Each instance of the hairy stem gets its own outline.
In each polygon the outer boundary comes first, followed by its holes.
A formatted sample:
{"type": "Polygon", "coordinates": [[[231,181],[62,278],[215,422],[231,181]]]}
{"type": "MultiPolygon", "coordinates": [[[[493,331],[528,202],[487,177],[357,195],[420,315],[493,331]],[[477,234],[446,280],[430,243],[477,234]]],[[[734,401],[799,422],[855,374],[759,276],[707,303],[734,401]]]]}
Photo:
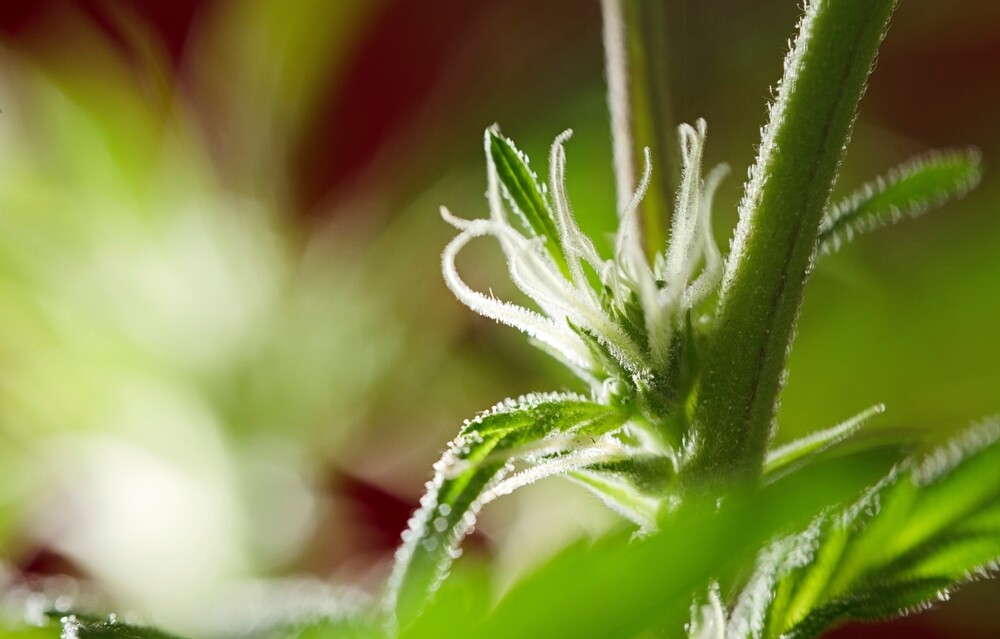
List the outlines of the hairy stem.
{"type": "Polygon", "coordinates": [[[608,100],[611,118],[618,212],[622,212],[629,203],[637,184],[637,167],[642,165],[643,148],[650,147],[654,169],[651,184],[641,205],[641,214],[647,251],[650,255],[663,250],[666,242],[666,222],[670,219],[672,199],[679,176],[677,141],[667,85],[667,64],[668,58],[663,7],[661,0],[601,0],[603,18],[608,100]]]}
{"type": "Polygon", "coordinates": [[[772,432],[772,425],[804,284],[815,248],[819,226],[833,187],[864,89],[897,0],[813,0],[807,6],[796,41],[785,63],[785,71],[740,209],[740,220],[726,268],[716,321],[708,337],[695,417],[697,451],[691,466],[697,481],[739,480],[758,476],[772,432]]]}

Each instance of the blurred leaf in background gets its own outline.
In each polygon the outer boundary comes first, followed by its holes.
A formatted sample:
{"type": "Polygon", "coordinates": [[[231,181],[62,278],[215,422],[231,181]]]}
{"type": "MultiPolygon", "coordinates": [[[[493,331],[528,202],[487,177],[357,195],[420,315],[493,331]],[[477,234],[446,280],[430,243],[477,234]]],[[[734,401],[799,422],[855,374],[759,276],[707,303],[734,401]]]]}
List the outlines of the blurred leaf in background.
{"type": "Polygon", "coordinates": [[[204,74],[232,83],[224,94],[235,102],[252,93],[252,127],[222,138],[254,149],[222,149],[236,171],[214,156],[205,134],[209,121],[192,119],[193,109],[143,25],[125,12],[114,15],[144,56],[125,58],[104,35],[75,12],[67,12],[40,41],[3,56],[4,114],[2,165],[2,286],[0,416],[3,456],[3,554],[29,569],[39,553],[58,553],[106,588],[116,600],[182,626],[227,582],[292,564],[317,526],[323,468],[377,396],[372,392],[400,355],[402,331],[392,313],[390,291],[370,285],[371,271],[356,259],[349,229],[305,238],[289,214],[288,177],[279,158],[300,117],[296,101],[308,102],[325,71],[313,71],[315,59],[338,59],[331,47],[346,40],[315,26],[329,24],[345,29],[358,18],[348,11],[339,21],[317,6],[277,22],[266,4],[240,6],[221,37],[206,36],[204,47],[219,46],[245,64],[248,43],[275,67],[227,75],[207,67],[204,74]],[[244,169],[240,162],[255,155],[259,162],[244,169]]]}

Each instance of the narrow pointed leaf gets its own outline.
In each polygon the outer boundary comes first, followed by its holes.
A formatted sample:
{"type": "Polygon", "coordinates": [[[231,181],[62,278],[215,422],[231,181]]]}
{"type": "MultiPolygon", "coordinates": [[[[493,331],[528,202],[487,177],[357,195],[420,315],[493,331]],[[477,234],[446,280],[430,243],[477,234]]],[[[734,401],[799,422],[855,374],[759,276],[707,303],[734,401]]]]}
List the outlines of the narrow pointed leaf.
{"type": "Polygon", "coordinates": [[[554,456],[572,446],[600,445],[598,438],[619,427],[629,418],[623,409],[595,403],[579,396],[551,394],[524,397],[517,401],[508,400],[485,414],[469,421],[435,467],[435,476],[428,484],[420,508],[411,519],[397,555],[388,603],[403,626],[413,619],[444,576],[464,537],[472,529],[486,491],[497,484],[511,469],[509,461],[527,451],[554,456]],[[550,439],[559,435],[569,436],[563,439],[550,439]]]}
{"type": "Polygon", "coordinates": [[[546,249],[564,272],[568,271],[565,257],[562,252],[557,229],[552,212],[535,175],[529,168],[527,157],[515,147],[512,141],[502,135],[496,127],[487,130],[488,150],[495,166],[505,196],[524,224],[526,230],[539,237],[544,238],[546,249]]]}
{"type": "Polygon", "coordinates": [[[644,0],[624,2],[620,0],[602,0],[601,4],[604,29],[605,71],[608,83],[608,104],[611,120],[618,212],[625,210],[639,180],[637,168],[643,164],[644,149],[649,149],[656,171],[640,209],[647,255],[653,256],[666,244],[665,222],[671,218],[671,207],[677,185],[680,181],[679,148],[674,132],[676,125],[670,94],[669,46],[674,25],[668,18],[668,4],[658,0],[644,0]]]}
{"type": "Polygon", "coordinates": [[[887,176],[866,184],[853,194],[833,205],[821,224],[818,239],[818,250],[820,254],[836,252],[842,244],[850,241],[857,234],[868,232],[896,222],[904,217],[915,217],[950,200],[959,198],[977,185],[981,178],[981,157],[979,151],[973,148],[953,151],[936,151],[914,158],[890,171],[887,176]]]}
{"type": "Polygon", "coordinates": [[[808,457],[819,454],[828,449],[848,439],[857,433],[874,417],[883,413],[885,409],[884,405],[880,404],[867,409],[834,427],[808,435],[771,451],[767,456],[764,468],[765,475],[772,475],[794,463],[808,457]]]}
{"type": "Polygon", "coordinates": [[[925,608],[962,583],[996,570],[1000,561],[1000,422],[992,421],[972,429],[949,444],[904,466],[905,470],[891,474],[861,500],[841,512],[832,511],[814,524],[816,533],[790,538],[787,555],[807,558],[794,565],[781,566],[781,560],[759,561],[756,578],[749,583],[765,578],[776,586],[771,589],[776,595],[762,600],[762,605],[736,608],[748,629],[754,619],[767,619],[767,632],[759,635],[748,633],[733,636],[792,637],[796,639],[815,637],[843,620],[883,618],[925,608]]]}
{"type": "Polygon", "coordinates": [[[782,639],[810,639],[820,636],[824,631],[846,619],[865,620],[879,620],[901,615],[911,610],[926,606],[928,601],[935,600],[948,586],[950,582],[947,578],[929,578],[898,583],[877,584],[834,601],[816,610],[788,632],[781,635],[782,639]]]}
{"type": "Polygon", "coordinates": [[[672,485],[672,480],[675,474],[674,464],[668,457],[649,454],[633,455],[626,459],[592,465],[586,468],[587,472],[617,477],[627,480],[635,489],[638,493],[653,496],[664,496],[672,485]]]}
{"type": "Polygon", "coordinates": [[[567,320],[567,324],[580,338],[589,351],[596,366],[596,373],[607,378],[626,380],[630,377],[627,368],[611,350],[606,343],[601,341],[593,331],[587,328],[579,327],[567,320]]]}
{"type": "Polygon", "coordinates": [[[661,501],[644,495],[639,491],[626,479],[616,476],[603,473],[580,471],[575,471],[568,475],[570,479],[585,487],[592,492],[608,507],[643,530],[653,530],[661,501]]]}
{"type": "Polygon", "coordinates": [[[634,523],[645,531],[654,530],[661,503],[672,487],[676,473],[673,461],[664,456],[642,454],[619,460],[595,464],[570,474],[570,478],[591,490],[609,507],[634,523]]]}

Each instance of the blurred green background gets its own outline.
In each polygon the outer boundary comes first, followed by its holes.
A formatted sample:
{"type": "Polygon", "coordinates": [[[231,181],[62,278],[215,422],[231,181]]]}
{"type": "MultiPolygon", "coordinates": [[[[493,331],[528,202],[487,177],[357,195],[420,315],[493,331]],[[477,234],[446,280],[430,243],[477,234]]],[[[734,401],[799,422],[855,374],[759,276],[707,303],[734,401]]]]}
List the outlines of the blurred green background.
{"type": "MultiPolygon", "coordinates": [[[[436,214],[439,203],[466,217],[485,215],[482,129],[496,121],[544,170],[548,144],[565,127],[576,130],[567,150],[569,192],[584,227],[601,238],[616,224],[597,1],[337,0],[5,1],[0,8],[0,588],[64,572],[90,581],[117,606],[145,611],[169,627],[200,634],[213,631],[204,610],[238,585],[259,577],[310,576],[371,592],[380,585],[400,531],[438,454],[465,418],[511,394],[573,387],[574,382],[521,338],[461,308],[441,283],[438,254],[452,233],[436,214]]],[[[992,167],[1000,152],[1000,3],[983,0],[953,6],[929,0],[907,0],[900,8],[878,62],[840,182],[843,193],[924,149],[977,144],[984,153],[987,174],[980,188],[947,209],[860,240],[818,266],[806,297],[781,408],[779,441],[833,424],[878,401],[888,405],[881,427],[922,429],[938,438],[1000,409],[1000,176],[992,167]]],[[[673,97],[680,120],[708,119],[707,161],[730,163],[739,179],[748,165],[799,9],[793,0],[668,1],[673,97]]],[[[615,521],[578,488],[558,480],[533,487],[489,509],[472,546],[495,563],[494,579],[503,584],[572,538],[599,534],[615,521]]],[[[999,630],[988,614],[1000,591],[987,583],[968,588],[948,607],[883,628],[848,627],[840,636],[982,636],[999,630]]],[[[498,253],[489,250],[462,268],[471,283],[510,296],[498,253]]],[[[742,180],[729,178],[718,195],[715,218],[721,244],[733,227],[742,180]]]]}

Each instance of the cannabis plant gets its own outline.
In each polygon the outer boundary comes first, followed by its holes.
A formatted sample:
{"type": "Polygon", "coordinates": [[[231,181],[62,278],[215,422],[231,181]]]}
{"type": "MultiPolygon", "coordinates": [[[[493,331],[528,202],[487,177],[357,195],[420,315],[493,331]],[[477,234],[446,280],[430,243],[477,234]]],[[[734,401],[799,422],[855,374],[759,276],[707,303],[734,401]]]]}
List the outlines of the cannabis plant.
{"type": "MultiPolygon", "coordinates": [[[[856,437],[884,408],[878,404],[837,425],[783,446],[773,447],[778,401],[805,283],[815,263],[854,237],[959,197],[979,181],[981,163],[975,149],[933,151],[905,163],[839,201],[830,200],[862,95],[896,0],[811,0],[805,7],[739,208],[739,222],[726,252],[713,238],[712,197],[730,169],[702,167],[708,127],[702,119],[670,129],[658,88],[640,84],[646,71],[657,68],[656,45],[640,30],[655,2],[603,0],[618,201],[617,232],[608,255],[579,227],[566,186],[571,132],[563,132],[550,147],[547,181],[538,177],[524,154],[495,125],[484,132],[488,217],[465,219],[443,208],[440,215],[458,231],[442,252],[443,280],[458,299],[475,312],[521,331],[579,378],[578,392],[537,393],[503,401],[467,421],[440,459],[402,539],[382,602],[343,619],[298,624],[296,634],[309,637],[677,637],[743,639],[815,637],[844,620],[883,618],[925,608],[965,581],[990,574],[1000,560],[1000,421],[988,418],[943,446],[929,450],[903,438],[856,437]],[[492,601],[479,578],[449,573],[483,506],[537,480],[562,475],[590,490],[631,525],[590,546],[575,545],[492,601]],[[495,239],[503,253],[511,280],[531,306],[477,291],[462,278],[457,257],[472,240],[495,239]],[[669,234],[658,226],[669,217],[669,234]]],[[[116,620],[57,613],[65,639],[89,636],[156,636],[116,620]]]]}
{"type": "MultiPolygon", "coordinates": [[[[398,552],[387,603],[400,629],[412,625],[443,579],[484,504],[542,478],[562,474],[578,482],[635,525],[639,539],[667,536],[707,500],[721,513],[744,486],[785,486],[821,459],[845,455],[845,443],[884,408],[876,405],[839,425],[778,448],[771,447],[779,396],[804,285],[815,262],[853,237],[962,195],[979,180],[979,159],[975,150],[939,151],[912,160],[834,203],[830,198],[863,91],[896,2],[892,0],[818,0],[807,4],[740,204],[738,225],[725,258],[712,234],[712,196],[729,169],[724,165],[703,171],[706,122],[678,126],[679,169],[668,240],[663,247],[642,240],[642,219],[655,226],[655,215],[640,213],[655,171],[648,146],[642,155],[643,170],[632,193],[635,126],[630,125],[626,44],[643,3],[604,2],[605,31],[619,196],[618,224],[612,255],[602,255],[576,222],[566,184],[568,130],[550,148],[548,182],[539,181],[526,156],[494,126],[485,132],[488,218],[465,220],[442,208],[442,217],[459,231],[443,252],[443,278],[456,297],[473,311],[521,331],[575,373],[585,390],[581,393],[543,393],[506,400],[468,421],[442,456],[398,552]],[[505,256],[511,280],[536,308],[500,300],[467,286],[456,266],[457,255],[473,238],[495,238],[505,256]]],[[[694,637],[810,637],[845,619],[886,617],[928,605],[957,583],[990,570],[999,556],[1000,424],[988,420],[937,452],[895,459],[890,469],[852,498],[817,506],[818,513],[798,528],[779,525],[763,536],[752,570],[706,572],[701,592],[681,592],[696,603],[686,630],[694,637]]],[[[594,628],[647,629],[633,619],[603,626],[578,602],[565,601],[588,622],[565,636],[605,636],[594,628]]],[[[517,587],[477,632],[502,631],[495,619],[515,618],[517,587]]],[[[668,591],[675,571],[673,553],[657,565],[668,591]]],[[[672,636],[681,630],[653,617],[651,626],[672,636]]],[[[583,587],[602,589],[602,582],[590,578],[574,595],[583,587]]]]}

